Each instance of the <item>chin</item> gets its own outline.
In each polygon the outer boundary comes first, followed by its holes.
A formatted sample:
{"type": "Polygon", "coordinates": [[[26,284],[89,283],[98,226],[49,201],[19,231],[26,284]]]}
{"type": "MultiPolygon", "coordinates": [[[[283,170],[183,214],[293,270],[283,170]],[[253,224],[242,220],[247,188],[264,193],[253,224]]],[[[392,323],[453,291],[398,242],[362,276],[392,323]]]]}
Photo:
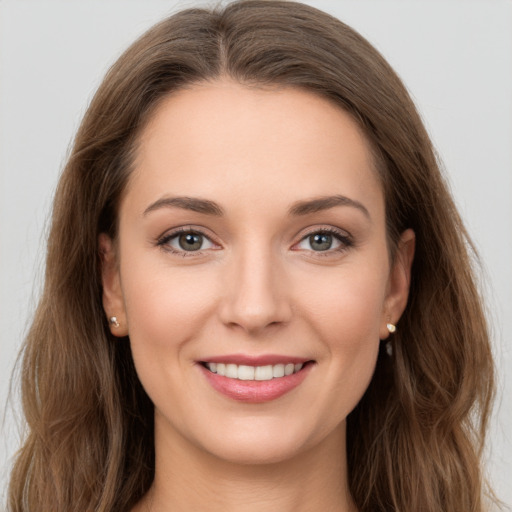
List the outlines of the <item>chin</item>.
{"type": "MultiPolygon", "coordinates": [[[[281,418],[271,420],[259,418],[253,418],[249,425],[238,424],[233,428],[222,429],[221,435],[201,435],[201,448],[215,457],[230,463],[244,465],[254,465],[277,464],[292,460],[305,454],[313,448],[318,447],[330,436],[329,431],[322,428],[314,429],[307,429],[307,422],[303,420],[296,425],[292,425],[288,422],[283,422],[281,418]]],[[[336,428],[330,433],[339,432],[340,428],[336,428]]]]}
{"type": "Polygon", "coordinates": [[[233,464],[244,465],[256,465],[277,464],[291,460],[298,456],[306,448],[294,440],[280,440],[275,438],[263,441],[265,442],[257,441],[243,440],[238,442],[231,439],[227,439],[209,451],[213,455],[217,458],[233,464]]]}

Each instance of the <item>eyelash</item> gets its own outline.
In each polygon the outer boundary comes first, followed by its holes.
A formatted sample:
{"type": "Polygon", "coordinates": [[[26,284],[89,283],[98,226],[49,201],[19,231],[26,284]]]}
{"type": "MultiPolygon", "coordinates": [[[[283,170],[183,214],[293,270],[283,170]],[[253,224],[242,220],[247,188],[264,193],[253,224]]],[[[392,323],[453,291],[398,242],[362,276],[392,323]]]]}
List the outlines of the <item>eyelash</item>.
{"type": "MultiPolygon", "coordinates": [[[[322,251],[315,251],[311,250],[308,252],[314,253],[315,257],[327,257],[342,253],[354,246],[354,242],[351,236],[347,233],[333,227],[326,227],[322,228],[315,228],[305,234],[301,237],[300,241],[293,245],[294,247],[314,235],[320,235],[325,234],[333,236],[340,244],[339,247],[322,251]]],[[[298,251],[302,249],[294,249],[298,251]]]]}
{"type": "MultiPolygon", "coordinates": [[[[293,247],[295,247],[308,238],[314,235],[318,235],[327,234],[332,236],[340,243],[339,247],[332,249],[328,249],[324,251],[316,251],[310,250],[315,256],[322,257],[331,256],[335,253],[342,253],[355,245],[351,236],[345,232],[332,227],[326,227],[313,229],[302,236],[299,242],[295,243],[293,247]]],[[[168,242],[183,234],[187,234],[198,235],[209,241],[211,244],[219,246],[211,238],[199,229],[191,227],[182,227],[174,230],[158,238],[156,245],[168,252],[184,257],[198,256],[203,254],[205,251],[200,249],[196,251],[176,250],[168,242]]],[[[291,249],[299,251],[302,249],[291,249]]]]}
{"type": "Polygon", "coordinates": [[[156,245],[160,247],[162,250],[184,257],[198,256],[203,254],[204,250],[191,251],[177,250],[170,245],[169,244],[170,241],[183,234],[199,235],[214,245],[218,245],[207,235],[199,229],[191,227],[182,227],[165,234],[158,239],[156,245]]]}

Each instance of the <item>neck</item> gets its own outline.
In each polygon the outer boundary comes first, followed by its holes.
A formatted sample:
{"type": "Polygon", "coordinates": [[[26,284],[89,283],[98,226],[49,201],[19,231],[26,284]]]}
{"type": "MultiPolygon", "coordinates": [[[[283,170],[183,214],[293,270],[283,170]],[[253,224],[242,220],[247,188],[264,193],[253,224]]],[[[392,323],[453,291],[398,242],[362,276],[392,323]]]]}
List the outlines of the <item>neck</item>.
{"type": "Polygon", "coordinates": [[[192,445],[184,447],[182,443],[161,439],[156,430],[156,455],[155,480],[150,491],[134,510],[134,512],[182,512],[196,510],[231,512],[242,510],[246,512],[276,510],[283,512],[303,512],[315,510],[338,512],[352,512],[356,511],[348,490],[345,444],[345,428],[335,431],[319,445],[288,460],[265,464],[239,464],[223,460],[192,445]]]}

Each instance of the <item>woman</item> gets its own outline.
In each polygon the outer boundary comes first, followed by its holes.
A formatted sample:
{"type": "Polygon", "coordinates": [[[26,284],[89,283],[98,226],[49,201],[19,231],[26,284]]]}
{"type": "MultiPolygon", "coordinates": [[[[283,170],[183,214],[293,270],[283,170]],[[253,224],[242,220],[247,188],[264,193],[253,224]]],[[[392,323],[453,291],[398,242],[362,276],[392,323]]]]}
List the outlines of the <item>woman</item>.
{"type": "Polygon", "coordinates": [[[493,373],[486,325],[470,264],[467,236],[437,166],[431,144],[406,90],[389,66],[367,42],[344,24],[310,7],[288,2],[249,1],[232,3],[221,11],[187,10],[159,23],[128,49],[109,72],[86,113],[56,195],[48,250],[45,289],[25,346],[23,384],[25,412],[30,431],[11,476],[11,510],[267,510],[483,510],[480,459],[493,388],[493,373]]]}

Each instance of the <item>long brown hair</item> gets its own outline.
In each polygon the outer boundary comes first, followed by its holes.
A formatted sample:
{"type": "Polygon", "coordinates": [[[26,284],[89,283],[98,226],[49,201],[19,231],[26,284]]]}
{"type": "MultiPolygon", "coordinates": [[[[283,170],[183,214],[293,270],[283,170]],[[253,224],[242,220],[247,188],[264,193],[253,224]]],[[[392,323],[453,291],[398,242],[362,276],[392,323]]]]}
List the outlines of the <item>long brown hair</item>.
{"type": "Polygon", "coordinates": [[[128,341],[111,337],[102,307],[97,235],[102,232],[116,237],[118,205],[131,171],[139,133],[162,99],[171,92],[191,84],[227,75],[243,84],[278,85],[302,88],[332,100],[354,116],[373,147],[385,194],[388,235],[392,252],[401,232],[410,227],[416,232],[416,253],[412,271],[410,300],[393,339],[392,357],[381,349],[374,378],[357,408],[349,415],[347,442],[350,490],[360,511],[481,512],[484,508],[480,459],[493,391],[493,369],[486,323],[472,268],[475,254],[442,176],[431,143],[408,93],[389,65],[365,39],[341,22],[311,7],[285,1],[251,0],[231,3],[223,9],[187,9],[157,24],[131,46],[111,68],[92,101],[80,127],[56,193],[48,249],[44,291],[24,347],[22,389],[28,436],[16,460],[10,483],[9,505],[11,511],[50,512],[128,510],[149,490],[154,474],[153,408],[136,375],[128,341]]]}

